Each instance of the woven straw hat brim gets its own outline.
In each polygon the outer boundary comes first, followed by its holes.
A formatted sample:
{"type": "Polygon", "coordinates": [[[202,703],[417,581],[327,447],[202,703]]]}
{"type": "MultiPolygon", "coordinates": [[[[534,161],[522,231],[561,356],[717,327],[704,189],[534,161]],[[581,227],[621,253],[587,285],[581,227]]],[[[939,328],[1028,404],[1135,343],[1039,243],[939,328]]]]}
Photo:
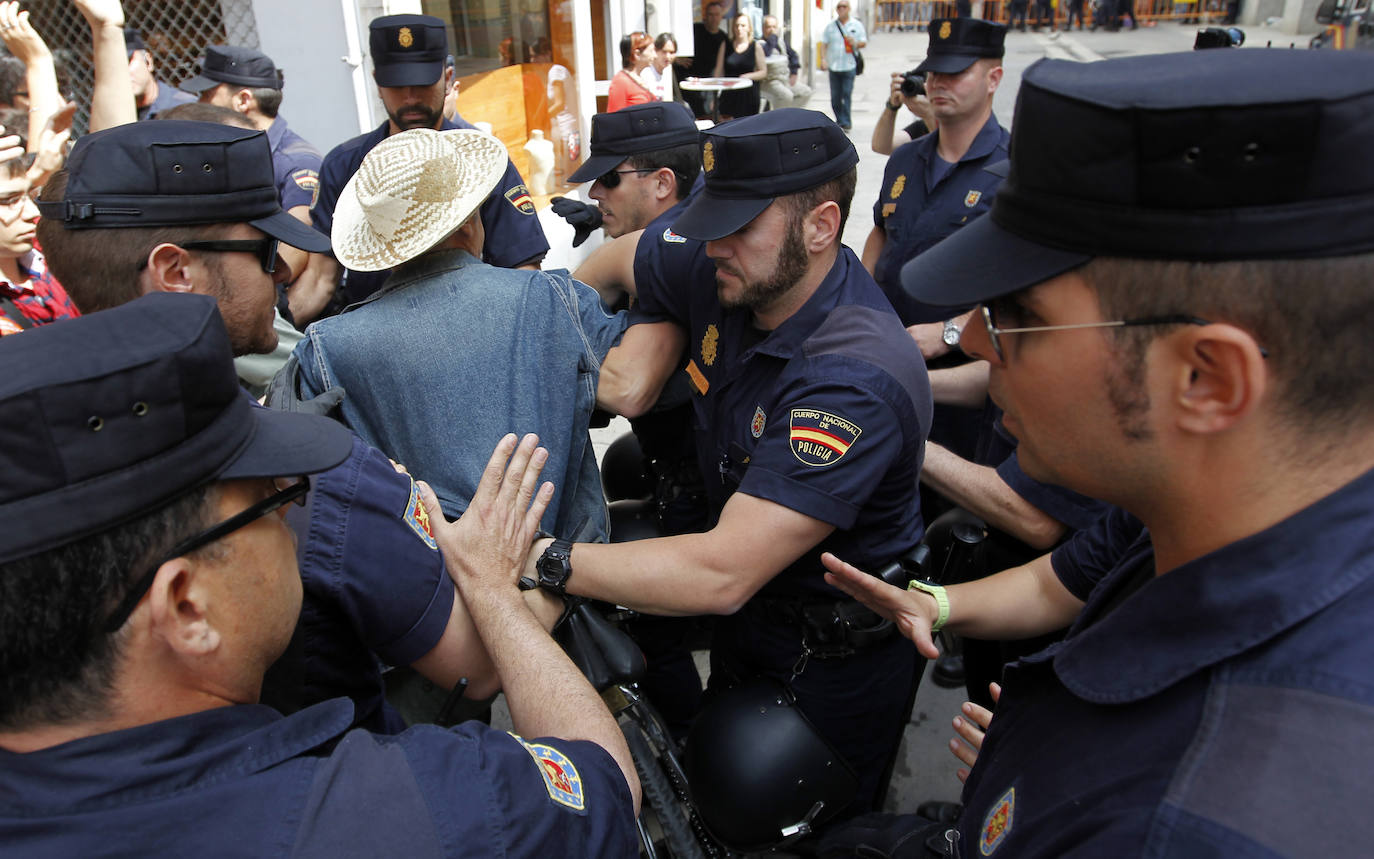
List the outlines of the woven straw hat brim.
{"type": "Polygon", "coordinates": [[[471,129],[443,131],[413,129],[391,136],[379,143],[368,155],[342,191],[336,207],[331,238],[335,256],[347,268],[359,271],[382,271],[413,259],[447,237],[484,203],[505,173],[508,157],[505,146],[493,136],[471,129]]]}

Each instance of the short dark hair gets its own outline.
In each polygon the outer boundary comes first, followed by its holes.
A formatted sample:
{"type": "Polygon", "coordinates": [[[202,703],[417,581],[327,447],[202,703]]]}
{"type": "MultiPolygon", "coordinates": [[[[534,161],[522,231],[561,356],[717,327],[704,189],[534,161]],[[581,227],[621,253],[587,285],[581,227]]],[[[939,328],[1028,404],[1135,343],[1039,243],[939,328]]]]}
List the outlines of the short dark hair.
{"type": "Polygon", "coordinates": [[[146,568],[166,555],[178,542],[210,525],[217,496],[213,484],[191,491],[148,515],[49,551],[0,565],[0,730],[23,730],[38,726],[78,722],[104,715],[126,636],[123,629],[110,633],[104,629],[111,612],[146,568]]]}
{"type": "Polygon", "coordinates": [[[624,162],[637,169],[668,168],[674,173],[676,181],[676,196],[679,201],[686,198],[701,169],[700,145],[694,142],[674,147],[631,155],[624,162]]]}
{"type": "MultiPolygon", "coordinates": [[[[1196,262],[1098,257],[1076,270],[1096,292],[1104,319],[1123,319],[1179,313],[1231,324],[1249,332],[1268,353],[1266,364],[1276,380],[1278,411],[1293,429],[1328,435],[1333,428],[1351,428],[1374,419],[1374,380],[1369,369],[1374,360],[1374,344],[1366,327],[1356,321],[1374,318],[1374,253],[1342,257],[1200,263],[1196,262]]],[[[1110,330],[1124,383],[1143,389],[1145,352],[1151,342],[1168,329],[1151,326],[1110,330]]]]}
{"type": "MultiPolygon", "coordinates": [[[[4,134],[18,136],[21,147],[28,148],[28,112],[18,108],[6,108],[0,111],[0,125],[4,130],[4,134]]],[[[11,179],[24,176],[35,161],[36,153],[26,152],[19,157],[0,163],[0,175],[11,179]]]]}
{"type": "Polygon", "coordinates": [[[673,34],[665,31],[661,33],[655,38],[654,43],[656,50],[662,50],[667,43],[671,42],[674,46],[676,51],[677,41],[673,34]]]}
{"type": "Polygon", "coordinates": [[[160,112],[156,118],[160,120],[179,120],[209,122],[230,126],[256,130],[256,127],[248,117],[231,109],[212,104],[199,102],[188,102],[171,107],[165,111],[160,112]]]}
{"type": "Polygon", "coordinates": [[[789,209],[789,213],[794,222],[798,222],[809,212],[825,202],[834,200],[838,205],[841,213],[839,232],[842,236],[848,218],[857,182],[857,167],[850,169],[843,174],[818,186],[782,197],[789,209]]]}
{"type": "Polygon", "coordinates": [[[262,87],[248,88],[257,103],[258,110],[268,118],[277,118],[283,96],[282,89],[262,87]]]}
{"type": "MultiPolygon", "coordinates": [[[[48,267],[82,313],[90,313],[124,304],[140,296],[140,273],[150,251],[161,243],[181,244],[191,240],[220,238],[232,228],[232,224],[223,224],[68,230],[59,218],[44,217],[38,221],[37,233],[48,267]]],[[[64,200],[69,174],[65,168],[54,173],[42,190],[43,201],[64,200]]]]}

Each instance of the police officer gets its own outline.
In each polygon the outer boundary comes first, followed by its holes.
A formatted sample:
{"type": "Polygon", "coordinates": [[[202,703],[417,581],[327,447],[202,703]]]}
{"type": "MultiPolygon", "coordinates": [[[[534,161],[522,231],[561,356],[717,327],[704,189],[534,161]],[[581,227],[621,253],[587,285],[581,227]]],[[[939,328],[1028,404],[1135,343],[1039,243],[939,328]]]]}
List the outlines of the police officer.
{"type": "MultiPolygon", "coordinates": [[[[125,125],[87,136],[76,143],[67,166],[45,186],[38,235],[82,313],[107,310],[150,292],[190,292],[216,297],[236,354],[270,351],[277,340],[273,328],[274,282],[285,276],[274,246],[283,239],[317,253],[328,248],[328,239],[282,212],[277,202],[266,133],[224,126],[169,120],[125,125]]],[[[268,673],[266,701],[286,713],[341,694],[353,698],[356,722],[374,730],[401,730],[405,723],[385,701],[380,665],[411,666],[446,691],[469,678],[468,696],[479,698],[495,693],[498,683],[450,581],[418,504],[418,493],[409,475],[399,474],[381,453],[358,441],[346,462],[317,476],[305,507],[294,509],[288,520],[298,536],[300,566],[306,597],[297,630],[285,655],[268,673]]],[[[540,607],[551,624],[558,606],[540,607]]]]}
{"type": "Polygon", "coordinates": [[[712,687],[762,674],[790,684],[808,718],[859,774],[862,786],[850,812],[871,808],[880,801],[917,677],[913,650],[880,630],[861,635],[865,622],[843,623],[854,603],[840,602],[820,578],[819,551],[843,546],[867,558],[874,568],[894,559],[919,542],[923,526],[914,488],[930,413],[930,391],[918,352],[871,278],[840,239],[856,179],[857,152],[837,124],[815,111],[784,109],[738,120],[703,133],[701,149],[706,186],[665,235],[638,237],[637,254],[661,256],[657,263],[634,266],[640,313],[673,321],[686,332],[698,462],[706,478],[711,527],[704,532],[610,545],[553,543],[536,565],[542,586],[611,601],[654,614],[719,614],[712,644],[712,687]],[[714,284],[698,279],[704,258],[714,263],[714,284]],[[704,255],[673,239],[676,235],[704,242],[704,255]]]}
{"type": "MultiPolygon", "coordinates": [[[[443,103],[454,73],[443,20],[427,15],[388,15],[373,20],[369,26],[374,75],[388,119],[380,128],[338,145],[326,155],[322,166],[318,201],[311,212],[316,228],[329,235],[339,194],[368,152],[387,136],[409,128],[426,127],[441,130],[474,127],[458,116],[448,121],[443,114],[443,103]]],[[[528,191],[514,165],[509,163],[505,176],[480,213],[487,237],[485,261],[501,267],[535,269],[549,249],[528,191]]],[[[340,269],[332,258],[312,259],[310,277],[292,287],[293,311],[299,306],[298,324],[313,320],[334,296],[340,269]]],[[[340,294],[345,304],[362,300],[380,288],[387,272],[345,272],[340,294]]]]}
{"type": "Polygon", "coordinates": [[[462,525],[447,522],[430,492],[423,508],[504,674],[516,735],[470,722],[451,732],[427,726],[387,739],[350,727],[353,708],[340,698],[286,717],[257,703],[265,667],[288,645],[303,598],[294,537],[280,516],[309,493],[312,477],[350,456],[350,434],[326,418],[256,409],[237,387],[226,330],[212,298],[159,294],[3,341],[0,360],[27,370],[0,380],[1,467],[8,476],[0,495],[7,522],[0,543],[0,840],[16,855],[51,856],[233,852],[248,855],[536,855],[576,845],[594,855],[630,855],[634,850],[638,785],[624,739],[596,693],[509,586],[508,567],[523,557],[551,487],[529,500],[539,473],[534,441],[503,440],[462,525]]]}
{"type": "Polygon", "coordinates": [[[135,27],[124,28],[124,36],[129,72],[134,94],[137,120],[156,119],[160,113],[179,104],[195,101],[194,97],[157,77],[155,65],[140,32],[135,27]]]}
{"type": "MultiPolygon", "coordinates": [[[[274,177],[283,210],[304,223],[311,224],[310,211],[318,193],[321,156],[316,148],[289,128],[285,119],[278,114],[282,99],[283,75],[270,58],[260,51],[244,47],[211,45],[206,47],[199,74],[181,84],[181,89],[197,95],[201,102],[231,109],[244,116],[258,129],[266,132],[272,153],[274,177]]],[[[293,280],[304,271],[307,255],[289,248],[283,257],[291,269],[293,280]]]]}
{"type": "MultiPolygon", "coordinates": [[[[1352,850],[1348,822],[1361,814],[1371,765],[1374,574],[1370,517],[1374,507],[1374,346],[1363,323],[1374,314],[1374,170],[1330,170],[1339,153],[1374,145],[1374,56],[1258,49],[1133,57],[1093,64],[1041,61],[1022,77],[1012,169],[989,215],[911,262],[903,279],[921,302],[949,306],[981,304],[962,337],[963,348],[991,363],[990,387],[1019,443],[1018,456],[1027,473],[1118,504],[1139,517],[1149,532],[1119,554],[1062,644],[1007,667],[999,706],[963,792],[962,854],[991,856],[1134,855],[1334,855],[1352,850]],[[1077,157],[1062,158],[1070,128],[1077,157]]],[[[1074,577],[1072,557],[1059,579],[1074,577]]]]}
{"type": "MultiPolygon", "coordinates": [[[[906,325],[933,321],[900,287],[900,266],[988,210],[1002,178],[984,169],[1006,159],[1009,135],[998,123],[992,109],[993,96],[1001,81],[1006,27],[976,18],[934,19],[928,28],[929,45],[926,59],[914,71],[925,74],[927,96],[938,124],[935,132],[896,149],[885,167],[880,194],[873,207],[874,226],[864,246],[863,261],[894,305],[906,325]]],[[[923,352],[931,358],[948,351],[950,345],[921,332],[923,352]]]]}

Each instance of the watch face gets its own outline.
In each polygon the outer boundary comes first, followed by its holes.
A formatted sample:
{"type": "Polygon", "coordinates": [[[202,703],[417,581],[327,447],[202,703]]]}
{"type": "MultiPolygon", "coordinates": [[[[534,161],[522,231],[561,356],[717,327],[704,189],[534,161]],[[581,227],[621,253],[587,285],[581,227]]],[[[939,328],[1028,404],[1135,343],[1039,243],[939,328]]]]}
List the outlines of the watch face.
{"type": "Polygon", "coordinates": [[[957,327],[951,326],[947,326],[944,331],[942,337],[943,342],[948,346],[953,347],[958,345],[960,341],[960,331],[957,327]]]}

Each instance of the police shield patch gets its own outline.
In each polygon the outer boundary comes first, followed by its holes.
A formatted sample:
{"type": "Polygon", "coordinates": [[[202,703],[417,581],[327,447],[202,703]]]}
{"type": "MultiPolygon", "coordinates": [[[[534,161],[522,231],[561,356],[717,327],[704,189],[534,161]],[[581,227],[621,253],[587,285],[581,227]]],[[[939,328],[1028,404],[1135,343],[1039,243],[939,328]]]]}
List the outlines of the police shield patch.
{"type": "Polygon", "coordinates": [[[675,233],[669,228],[666,227],[662,235],[662,240],[666,243],[686,243],[686,238],[675,233]]]}
{"type": "Polygon", "coordinates": [[[980,830],[979,843],[980,854],[990,856],[1001,844],[1011,830],[1014,820],[1015,789],[1011,788],[995,803],[985,817],[980,830]]]}
{"type": "Polygon", "coordinates": [[[762,435],[766,425],[766,415],[761,406],[756,406],[756,410],[751,421],[750,431],[752,436],[757,439],[762,435]]]}
{"type": "Polygon", "coordinates": [[[510,734],[528,751],[538,767],[551,800],[574,810],[581,811],[585,809],[585,797],[583,784],[574,764],[566,755],[549,745],[527,742],[518,736],[510,734]]]}
{"type": "Polygon", "coordinates": [[[981,198],[982,192],[977,190],[970,190],[966,195],[964,202],[965,206],[971,208],[977,204],[981,198]]]}
{"type": "Polygon", "coordinates": [[[506,191],[504,195],[514,208],[524,214],[531,215],[535,215],[535,207],[524,184],[519,184],[506,191]]]}
{"type": "Polygon", "coordinates": [[[815,409],[796,408],[791,410],[790,441],[791,450],[797,459],[808,466],[821,467],[832,465],[840,460],[854,444],[863,431],[859,426],[839,416],[815,409]]]}
{"type": "Polygon", "coordinates": [[[402,519],[428,547],[437,551],[437,542],[433,536],[431,522],[426,508],[418,496],[418,492],[415,484],[412,479],[409,500],[402,519]]]}

